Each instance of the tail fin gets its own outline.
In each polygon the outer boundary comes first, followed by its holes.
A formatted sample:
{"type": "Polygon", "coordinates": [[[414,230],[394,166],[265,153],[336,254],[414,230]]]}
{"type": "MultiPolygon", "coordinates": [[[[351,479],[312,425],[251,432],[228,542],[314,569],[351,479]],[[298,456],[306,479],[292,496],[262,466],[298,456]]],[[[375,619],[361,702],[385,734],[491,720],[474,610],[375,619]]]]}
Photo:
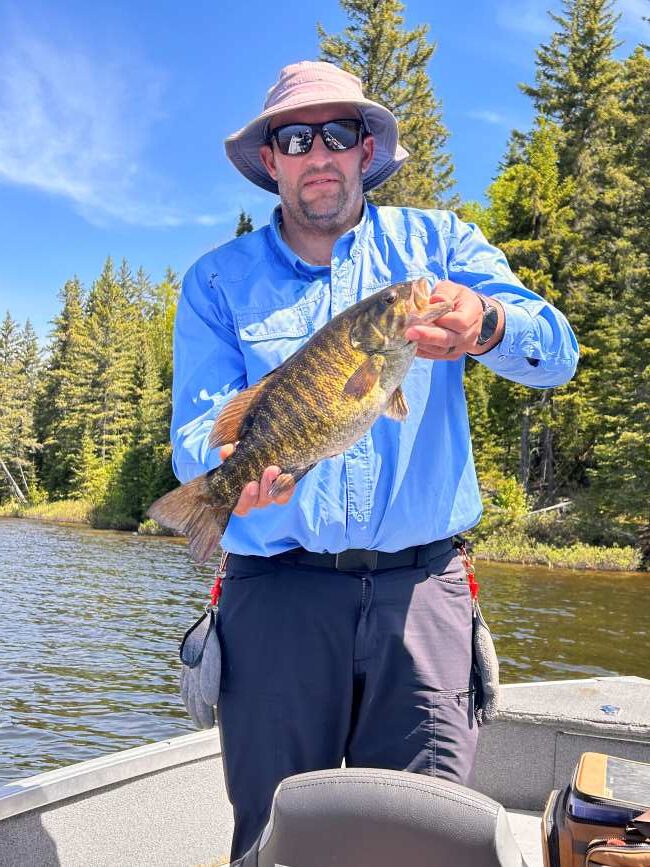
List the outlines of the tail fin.
{"type": "Polygon", "coordinates": [[[232,510],[228,507],[215,502],[207,484],[207,475],[202,475],[161,497],[150,506],[147,515],[162,525],[187,535],[191,556],[196,562],[203,563],[209,558],[218,545],[232,510]]]}

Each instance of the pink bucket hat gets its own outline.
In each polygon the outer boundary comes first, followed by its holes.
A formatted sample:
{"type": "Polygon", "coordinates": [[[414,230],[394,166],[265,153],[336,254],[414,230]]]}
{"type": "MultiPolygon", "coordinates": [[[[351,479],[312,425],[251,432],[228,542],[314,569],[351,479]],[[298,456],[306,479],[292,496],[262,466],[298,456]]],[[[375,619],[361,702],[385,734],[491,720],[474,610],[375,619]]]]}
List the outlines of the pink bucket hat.
{"type": "Polygon", "coordinates": [[[364,176],[363,189],[367,192],[382,183],[399,170],[409,154],[399,143],[397,120],[391,112],[381,105],[364,97],[360,79],[330,63],[305,61],[283,67],[278,80],[268,92],[262,113],[238,131],[227,137],[225,144],[226,154],[237,169],[252,182],[270,192],[278,193],[278,185],[268,174],[259,157],[259,148],[265,142],[269,121],[278,113],[310,106],[345,103],[355,106],[362,116],[365,125],[374,138],[375,148],[373,161],[364,176]]]}

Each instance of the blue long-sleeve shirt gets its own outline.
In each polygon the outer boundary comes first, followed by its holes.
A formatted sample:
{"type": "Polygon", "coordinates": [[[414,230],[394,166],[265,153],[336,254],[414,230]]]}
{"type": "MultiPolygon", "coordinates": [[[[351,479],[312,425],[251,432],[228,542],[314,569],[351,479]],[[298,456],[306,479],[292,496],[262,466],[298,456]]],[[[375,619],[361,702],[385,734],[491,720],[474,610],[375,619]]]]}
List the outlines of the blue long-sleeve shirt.
{"type": "MultiPolygon", "coordinates": [[[[499,299],[505,309],[505,332],[501,342],[478,360],[503,377],[540,389],[561,385],[573,376],[578,354],[575,336],[563,315],[520,283],[510,269],[502,252],[488,243],[478,228],[447,211],[366,206],[359,224],[335,242],[330,267],[309,265],[287,246],[279,232],[280,209],[276,209],[268,226],[227,243],[201,257],[185,275],[175,323],[172,437],[174,471],[182,483],[219,464],[218,450],[208,448],[208,435],[221,408],[236,393],[257,381],[296,351],[317,330],[340,311],[389,284],[423,276],[433,284],[445,278],[499,299]]],[[[416,357],[402,386],[411,411],[403,423],[382,416],[354,446],[341,455],[321,462],[303,478],[289,503],[252,510],[246,517],[231,516],[221,543],[226,551],[242,554],[271,555],[299,546],[314,551],[335,553],[351,547],[393,551],[451,536],[477,524],[482,510],[472,453],[463,384],[464,361],[432,361],[416,357]]]]}

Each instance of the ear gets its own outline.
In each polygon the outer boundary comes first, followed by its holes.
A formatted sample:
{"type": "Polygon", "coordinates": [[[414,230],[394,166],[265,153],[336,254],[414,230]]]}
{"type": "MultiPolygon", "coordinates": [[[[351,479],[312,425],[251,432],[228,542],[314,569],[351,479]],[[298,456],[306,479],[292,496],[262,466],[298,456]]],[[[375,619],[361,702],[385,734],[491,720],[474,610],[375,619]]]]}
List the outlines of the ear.
{"type": "Polygon", "coordinates": [[[372,162],[374,155],[374,138],[372,135],[368,135],[363,139],[362,146],[362,153],[361,170],[363,174],[368,170],[372,162]]]}
{"type": "Polygon", "coordinates": [[[277,174],[275,166],[275,155],[271,146],[266,144],[265,144],[260,147],[259,155],[263,165],[273,180],[277,180],[277,174]]]}

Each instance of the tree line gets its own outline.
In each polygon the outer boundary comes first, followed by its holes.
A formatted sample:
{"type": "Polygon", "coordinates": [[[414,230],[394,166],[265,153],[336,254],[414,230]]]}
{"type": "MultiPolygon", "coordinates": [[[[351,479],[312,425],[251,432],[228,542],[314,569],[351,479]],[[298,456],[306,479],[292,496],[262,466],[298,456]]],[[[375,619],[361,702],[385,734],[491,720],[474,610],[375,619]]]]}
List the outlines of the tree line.
{"type": "MultiPolygon", "coordinates": [[[[477,223],[491,242],[502,248],[521,282],[566,312],[580,342],[581,360],[575,380],[559,389],[532,390],[499,378],[469,359],[466,382],[476,464],[488,507],[487,529],[559,502],[571,503],[570,511],[549,511],[552,517],[535,528],[539,536],[604,544],[636,542],[647,548],[647,503],[650,490],[650,439],[648,403],[650,380],[650,53],[642,41],[624,59],[617,59],[616,17],[612,0],[565,0],[549,40],[537,48],[535,83],[519,85],[535,106],[535,122],[529,130],[513,130],[496,177],[487,191],[488,205],[461,201],[454,193],[454,169],[441,107],[426,69],[436,50],[425,24],[408,31],[400,0],[339,0],[350,21],[341,34],[329,34],[318,24],[322,59],[337,63],[362,78],[366,95],[392,108],[400,123],[401,139],[412,157],[398,174],[369,195],[376,204],[453,208],[466,220],[477,223]]],[[[171,380],[171,333],[179,282],[171,271],[155,286],[141,270],[134,277],[125,261],[117,271],[110,259],[87,293],[76,278],[66,283],[44,359],[29,323],[21,329],[8,313],[0,330],[0,474],[3,498],[87,498],[95,503],[97,523],[135,526],[152,500],[173,486],[168,439],[171,380]]],[[[253,230],[251,218],[242,211],[235,234],[253,230]]]]}
{"type": "Polygon", "coordinates": [[[60,293],[61,311],[54,321],[45,358],[41,358],[34,333],[29,322],[22,331],[7,313],[0,334],[0,457],[3,462],[4,494],[37,502],[43,499],[84,499],[94,504],[93,519],[98,526],[137,527],[150,501],[175,485],[170,465],[169,426],[171,413],[172,329],[180,282],[170,269],[159,284],[153,284],[142,269],[134,276],[125,260],[117,271],[110,257],[88,293],[76,277],[67,282],[60,293]]]}

